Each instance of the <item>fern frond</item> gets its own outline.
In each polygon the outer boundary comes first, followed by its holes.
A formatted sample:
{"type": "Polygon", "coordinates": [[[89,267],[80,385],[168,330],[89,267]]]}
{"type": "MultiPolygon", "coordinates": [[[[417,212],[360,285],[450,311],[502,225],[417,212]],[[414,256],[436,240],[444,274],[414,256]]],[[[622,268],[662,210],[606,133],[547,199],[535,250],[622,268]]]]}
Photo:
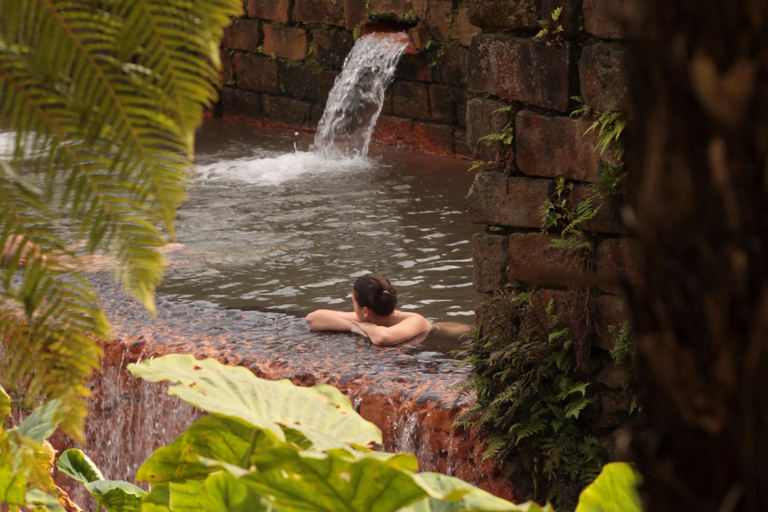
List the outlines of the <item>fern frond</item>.
{"type": "Polygon", "coordinates": [[[240,0],[24,0],[0,0],[0,117],[14,136],[11,154],[0,154],[0,295],[3,301],[0,322],[2,384],[24,393],[24,404],[31,405],[55,396],[64,397],[67,411],[64,431],[79,438],[87,393],[84,384],[98,363],[101,352],[95,340],[107,338],[109,329],[92,288],[79,273],[77,257],[66,245],[75,240],[86,240],[85,253],[103,252],[115,256],[119,263],[117,275],[126,290],[153,311],[153,294],[165,267],[158,247],[174,236],[175,209],[185,198],[195,128],[199,125],[203,108],[214,100],[220,40],[224,26],[243,9],[240,0]],[[76,263],[71,266],[63,265],[61,255],[76,263]]]}

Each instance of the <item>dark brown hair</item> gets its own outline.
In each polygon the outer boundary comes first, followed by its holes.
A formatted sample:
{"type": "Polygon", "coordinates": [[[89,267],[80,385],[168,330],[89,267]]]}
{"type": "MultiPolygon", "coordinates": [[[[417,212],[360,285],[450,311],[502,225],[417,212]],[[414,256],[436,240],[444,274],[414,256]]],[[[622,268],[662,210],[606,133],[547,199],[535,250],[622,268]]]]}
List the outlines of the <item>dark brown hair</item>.
{"type": "Polygon", "coordinates": [[[389,280],[381,276],[369,274],[357,279],[353,287],[353,292],[357,302],[360,307],[367,307],[372,310],[375,314],[382,316],[390,315],[395,309],[397,304],[397,292],[389,280]]]}

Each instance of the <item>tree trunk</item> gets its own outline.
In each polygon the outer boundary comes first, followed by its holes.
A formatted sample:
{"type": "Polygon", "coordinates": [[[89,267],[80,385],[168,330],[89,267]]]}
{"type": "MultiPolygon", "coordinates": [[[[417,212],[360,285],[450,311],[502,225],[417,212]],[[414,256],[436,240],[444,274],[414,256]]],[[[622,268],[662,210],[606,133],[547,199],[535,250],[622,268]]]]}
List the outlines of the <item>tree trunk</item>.
{"type": "Polygon", "coordinates": [[[642,284],[630,291],[629,298],[638,345],[642,405],[650,423],[650,434],[635,439],[640,469],[645,477],[643,493],[648,511],[768,511],[768,0],[645,0],[640,2],[646,16],[628,42],[627,60],[631,91],[631,114],[635,121],[630,135],[628,161],[632,182],[631,203],[635,211],[642,284]]]}

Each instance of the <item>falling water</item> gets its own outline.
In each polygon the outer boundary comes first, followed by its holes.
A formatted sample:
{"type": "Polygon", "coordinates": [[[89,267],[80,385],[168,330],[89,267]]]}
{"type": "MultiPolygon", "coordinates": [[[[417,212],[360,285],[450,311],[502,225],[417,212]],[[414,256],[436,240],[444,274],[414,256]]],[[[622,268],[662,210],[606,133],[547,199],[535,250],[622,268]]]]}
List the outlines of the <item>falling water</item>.
{"type": "Polygon", "coordinates": [[[383,106],[385,89],[393,79],[397,64],[408,43],[407,35],[403,33],[373,33],[359,39],[346,59],[342,71],[330,92],[314,141],[315,152],[324,158],[337,158],[357,156],[366,156],[372,132],[383,106]]]}

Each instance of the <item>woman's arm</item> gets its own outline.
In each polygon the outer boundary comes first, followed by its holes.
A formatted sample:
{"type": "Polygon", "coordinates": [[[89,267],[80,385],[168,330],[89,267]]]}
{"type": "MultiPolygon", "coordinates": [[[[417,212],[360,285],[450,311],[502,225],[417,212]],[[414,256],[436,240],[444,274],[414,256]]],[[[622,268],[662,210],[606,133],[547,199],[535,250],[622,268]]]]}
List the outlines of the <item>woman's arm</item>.
{"type": "Polygon", "coordinates": [[[325,309],[321,309],[310,313],[306,318],[306,320],[312,330],[321,331],[351,331],[353,327],[352,321],[357,321],[357,315],[353,312],[341,312],[325,309]]]}
{"type": "Polygon", "coordinates": [[[397,344],[410,339],[431,329],[432,325],[423,317],[416,315],[405,319],[395,325],[388,327],[380,326],[372,323],[364,322],[360,322],[353,320],[352,323],[357,325],[369,338],[373,345],[388,346],[397,344]]]}

